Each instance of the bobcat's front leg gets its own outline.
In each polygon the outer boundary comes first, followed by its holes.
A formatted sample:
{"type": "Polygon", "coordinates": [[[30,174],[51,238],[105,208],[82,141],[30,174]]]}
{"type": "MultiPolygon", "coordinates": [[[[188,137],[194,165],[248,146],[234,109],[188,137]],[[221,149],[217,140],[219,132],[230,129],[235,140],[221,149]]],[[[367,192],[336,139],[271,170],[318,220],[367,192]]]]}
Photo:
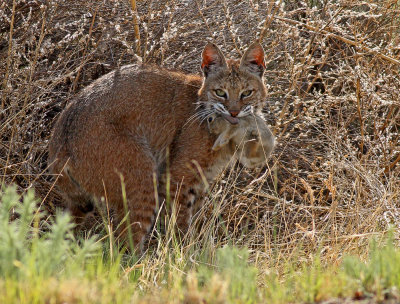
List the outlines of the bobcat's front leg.
{"type": "Polygon", "coordinates": [[[193,207],[197,197],[197,195],[193,188],[188,187],[184,187],[178,201],[177,202],[177,225],[180,232],[184,234],[187,232],[190,225],[192,221],[193,213],[193,207]]]}
{"type": "Polygon", "coordinates": [[[167,214],[171,216],[173,212],[176,219],[176,224],[180,233],[185,234],[187,231],[190,225],[193,213],[193,207],[195,202],[197,198],[197,193],[191,185],[194,183],[184,178],[180,180],[174,178],[172,175],[169,182],[169,195],[167,195],[166,188],[167,182],[163,180],[162,187],[165,189],[160,189],[161,198],[165,200],[165,209],[167,214]]]}

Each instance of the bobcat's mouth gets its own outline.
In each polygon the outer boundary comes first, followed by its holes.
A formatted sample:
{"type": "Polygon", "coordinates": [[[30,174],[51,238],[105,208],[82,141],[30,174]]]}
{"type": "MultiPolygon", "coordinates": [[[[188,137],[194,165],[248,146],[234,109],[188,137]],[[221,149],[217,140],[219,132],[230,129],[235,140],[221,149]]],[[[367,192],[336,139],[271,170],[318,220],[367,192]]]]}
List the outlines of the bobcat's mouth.
{"type": "Polygon", "coordinates": [[[239,123],[239,118],[231,116],[232,115],[222,114],[222,117],[226,120],[233,125],[235,125],[239,123]]]}

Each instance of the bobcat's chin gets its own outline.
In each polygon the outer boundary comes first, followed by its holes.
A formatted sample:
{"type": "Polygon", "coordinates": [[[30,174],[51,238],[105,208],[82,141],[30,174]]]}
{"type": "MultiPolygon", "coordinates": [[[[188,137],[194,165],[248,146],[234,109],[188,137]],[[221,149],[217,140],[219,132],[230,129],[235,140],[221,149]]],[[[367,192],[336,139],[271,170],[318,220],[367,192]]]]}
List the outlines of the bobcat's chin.
{"type": "Polygon", "coordinates": [[[233,125],[237,125],[239,123],[239,119],[238,117],[234,117],[230,115],[224,114],[222,114],[222,117],[227,121],[233,125]]]}

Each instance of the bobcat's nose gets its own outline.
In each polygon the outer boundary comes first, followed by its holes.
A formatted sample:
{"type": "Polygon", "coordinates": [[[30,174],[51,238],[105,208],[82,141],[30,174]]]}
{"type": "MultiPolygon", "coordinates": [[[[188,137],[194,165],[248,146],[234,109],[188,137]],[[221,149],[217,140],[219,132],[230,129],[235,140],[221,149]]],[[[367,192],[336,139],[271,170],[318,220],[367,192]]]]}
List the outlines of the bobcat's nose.
{"type": "Polygon", "coordinates": [[[239,113],[241,111],[235,110],[230,110],[229,113],[230,113],[232,117],[236,117],[239,113]]]}

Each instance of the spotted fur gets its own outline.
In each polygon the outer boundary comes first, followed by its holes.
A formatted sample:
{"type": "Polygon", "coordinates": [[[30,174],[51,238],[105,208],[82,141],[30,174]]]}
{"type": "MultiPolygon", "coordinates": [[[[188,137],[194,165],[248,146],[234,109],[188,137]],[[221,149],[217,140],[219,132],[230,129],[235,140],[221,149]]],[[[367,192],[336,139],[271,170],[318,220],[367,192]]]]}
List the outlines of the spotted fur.
{"type": "Polygon", "coordinates": [[[113,227],[119,227],[118,234],[125,235],[128,229],[132,229],[133,239],[139,251],[142,247],[144,238],[153,226],[158,203],[178,210],[177,225],[184,233],[190,224],[193,205],[198,203],[205,187],[202,176],[206,177],[208,185],[212,183],[215,177],[227,164],[234,154],[226,145],[217,151],[212,148],[218,136],[209,132],[207,119],[214,115],[225,115],[227,120],[233,122],[260,110],[266,95],[265,85],[258,71],[264,67],[259,61],[261,48],[260,44],[253,44],[240,61],[226,61],[221,52],[215,45],[210,44],[205,47],[202,58],[203,77],[185,74],[145,65],[131,65],[122,67],[102,77],[87,87],[70,102],[57,121],[49,146],[49,161],[51,173],[59,175],[56,186],[61,190],[67,206],[75,217],[85,218],[88,202],[94,202],[104,206],[107,202],[114,215],[113,227]],[[128,208],[130,228],[119,223],[125,217],[124,196],[128,208]],[[220,99],[214,94],[217,88],[226,90],[228,98],[220,99]],[[252,95],[245,98],[239,98],[242,91],[252,89],[252,95]],[[165,204],[170,196],[170,204],[165,204]]]}

